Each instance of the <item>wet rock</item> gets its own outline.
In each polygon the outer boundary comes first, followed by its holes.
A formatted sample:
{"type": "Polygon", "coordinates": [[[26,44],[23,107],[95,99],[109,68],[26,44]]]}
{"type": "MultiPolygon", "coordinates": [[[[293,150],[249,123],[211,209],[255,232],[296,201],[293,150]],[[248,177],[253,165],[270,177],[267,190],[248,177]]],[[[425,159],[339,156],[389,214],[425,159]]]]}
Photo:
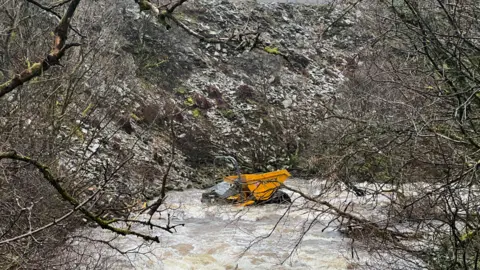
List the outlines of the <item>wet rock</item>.
{"type": "Polygon", "coordinates": [[[97,150],[100,148],[100,144],[99,143],[95,143],[95,142],[91,144],[90,145],[88,148],[88,150],[94,153],[98,151],[97,150]]]}
{"type": "Polygon", "coordinates": [[[281,77],[278,75],[274,75],[276,76],[271,76],[269,79],[269,83],[273,85],[281,85],[281,77]]]}
{"type": "Polygon", "coordinates": [[[331,77],[336,78],[338,78],[339,77],[337,73],[331,69],[327,68],[325,70],[325,74],[326,74],[331,77]]]}
{"type": "Polygon", "coordinates": [[[290,108],[292,106],[293,100],[289,99],[285,99],[287,100],[282,101],[282,106],[283,104],[284,108],[290,108]]]}

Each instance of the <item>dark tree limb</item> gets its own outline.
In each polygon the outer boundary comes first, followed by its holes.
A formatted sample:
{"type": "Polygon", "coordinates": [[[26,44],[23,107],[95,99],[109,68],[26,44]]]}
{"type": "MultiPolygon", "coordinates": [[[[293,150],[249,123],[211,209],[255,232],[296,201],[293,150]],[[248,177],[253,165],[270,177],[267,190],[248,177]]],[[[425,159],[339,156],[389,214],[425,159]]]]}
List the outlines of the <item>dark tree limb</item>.
{"type": "MultiPolygon", "coordinates": [[[[60,20],[62,19],[62,16],[55,11],[54,9],[58,7],[62,6],[72,1],[73,0],[66,0],[54,5],[50,7],[47,7],[41,4],[36,1],[32,0],[24,0],[30,3],[47,12],[52,14],[60,20]]],[[[68,27],[77,34],[82,37],[85,37],[79,31],[74,28],[69,24],[69,26],[68,27]]]]}
{"type": "Polygon", "coordinates": [[[167,12],[171,14],[176,8],[180,6],[184,3],[188,1],[189,0],[181,0],[176,2],[171,6],[171,7],[167,9],[167,12]]]}
{"type": "Polygon", "coordinates": [[[56,8],[64,5],[72,1],[73,0],[65,0],[60,2],[56,4],[55,4],[48,9],[52,10],[56,8]]]}
{"type": "MultiPolygon", "coordinates": [[[[16,241],[26,237],[32,236],[42,231],[58,224],[69,217],[82,207],[87,203],[93,199],[102,189],[98,189],[95,193],[81,203],[70,211],[62,216],[53,220],[53,221],[45,225],[34,230],[30,230],[30,231],[21,235],[15,236],[15,237],[0,241],[0,245],[3,244],[16,241]]],[[[0,239],[2,238],[0,235],[0,239]]]]}
{"type": "Polygon", "coordinates": [[[12,160],[21,161],[34,166],[41,172],[43,176],[56,191],[60,195],[63,200],[71,204],[76,209],[83,214],[90,220],[96,223],[102,228],[110,231],[116,234],[125,236],[128,235],[133,235],[142,238],[147,241],[160,242],[158,236],[154,236],[148,235],[132,230],[115,227],[111,225],[112,221],[102,219],[97,215],[90,211],[86,208],[79,202],[68,192],[60,185],[59,181],[55,178],[51,172],[50,168],[43,164],[33,159],[23,155],[18,154],[14,150],[9,152],[0,152],[0,160],[4,159],[8,159],[12,160]]]}
{"type": "Polygon", "coordinates": [[[160,197],[149,207],[150,209],[148,213],[150,216],[149,222],[150,222],[152,217],[164,201],[166,197],[166,187],[169,174],[175,160],[175,148],[176,138],[175,134],[173,116],[170,121],[171,142],[171,153],[170,161],[167,167],[167,169],[163,176],[162,181],[162,185],[160,197]]]}
{"type": "Polygon", "coordinates": [[[169,8],[165,7],[167,6],[158,7],[153,4],[148,0],[134,0],[139,6],[141,11],[151,11],[156,18],[169,29],[170,25],[165,21],[168,19],[173,22],[182,29],[190,35],[202,41],[209,43],[221,43],[229,46],[233,48],[238,47],[241,42],[243,37],[248,36],[252,36],[254,41],[255,45],[260,45],[259,39],[259,34],[256,32],[243,33],[238,35],[238,40],[234,40],[235,35],[228,37],[221,38],[217,37],[208,37],[201,34],[192,29],[185,24],[179,20],[173,15],[176,8],[177,8],[189,0],[180,0],[176,2],[169,8]]]}
{"type": "Polygon", "coordinates": [[[58,65],[60,64],[60,60],[68,49],[75,46],[79,46],[81,44],[75,43],[66,44],[66,42],[68,35],[68,31],[71,20],[80,1],[81,0],[72,0],[69,5],[67,10],[61,19],[54,31],[54,42],[52,50],[42,61],[33,64],[19,74],[15,75],[12,79],[0,85],[0,98],[1,98],[15,89],[34,78],[40,76],[52,66],[58,65]]]}
{"type": "Polygon", "coordinates": [[[32,0],[24,0],[38,7],[39,8],[52,14],[58,18],[60,19],[62,18],[61,15],[56,12],[51,8],[46,7],[36,1],[32,0]]]}
{"type": "Polygon", "coordinates": [[[407,239],[415,236],[410,234],[392,230],[381,226],[378,224],[364,218],[354,215],[343,210],[333,205],[329,202],[317,199],[306,194],[299,190],[292,188],[288,186],[282,185],[282,188],[292,191],[298,194],[302,197],[311,202],[319,204],[324,206],[328,208],[330,212],[336,216],[349,220],[353,222],[357,225],[370,229],[380,235],[389,240],[394,240],[398,237],[407,239]]]}

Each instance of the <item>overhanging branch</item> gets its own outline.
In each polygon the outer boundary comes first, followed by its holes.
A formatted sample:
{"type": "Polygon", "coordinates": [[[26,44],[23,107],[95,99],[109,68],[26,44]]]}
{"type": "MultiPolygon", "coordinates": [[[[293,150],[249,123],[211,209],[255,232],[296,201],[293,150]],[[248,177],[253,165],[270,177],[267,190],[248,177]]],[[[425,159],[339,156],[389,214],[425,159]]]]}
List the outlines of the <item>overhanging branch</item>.
{"type": "MultiPolygon", "coordinates": [[[[265,45],[259,41],[259,32],[250,32],[242,33],[228,37],[211,37],[202,35],[182,22],[174,16],[174,10],[189,0],[180,0],[176,2],[170,7],[167,5],[158,7],[148,0],[134,0],[139,6],[141,11],[148,11],[152,12],[159,22],[163,24],[167,29],[171,28],[166,19],[174,23],[190,35],[202,41],[209,43],[221,43],[236,49],[252,47],[250,49],[256,48],[264,50],[265,45]]],[[[278,52],[274,54],[284,55],[278,52]]]]}
{"type": "MultiPolygon", "coordinates": [[[[333,205],[329,202],[323,200],[319,200],[315,198],[310,196],[299,190],[292,188],[288,186],[282,185],[282,188],[292,191],[298,194],[305,199],[311,202],[319,204],[328,208],[329,211],[336,216],[344,218],[349,220],[357,225],[370,229],[375,232],[381,235],[390,240],[394,240],[396,237],[407,238],[413,237],[412,235],[393,230],[386,228],[384,228],[377,224],[371,221],[361,217],[354,215],[343,210],[333,205]]],[[[397,242],[396,244],[402,245],[397,242]]]]}
{"type": "MultiPolygon", "coordinates": [[[[145,239],[143,240],[158,242],[160,241],[158,236],[152,236],[137,232],[132,230],[115,227],[111,225],[112,221],[102,219],[92,212],[87,209],[80,203],[68,192],[61,186],[58,180],[54,177],[49,168],[45,165],[33,159],[23,155],[21,155],[13,151],[8,152],[0,152],[0,160],[4,159],[8,159],[13,160],[24,162],[34,166],[41,172],[43,176],[49,183],[58,193],[62,198],[62,199],[74,206],[74,210],[77,209],[89,219],[97,224],[102,228],[123,236],[128,235],[132,235],[145,239]]],[[[175,226],[171,227],[168,224],[168,227],[163,227],[161,228],[167,231],[175,229],[175,226]]],[[[67,213],[68,216],[72,213],[67,213]]]]}
{"type": "MultiPolygon", "coordinates": [[[[30,3],[47,12],[52,14],[60,20],[62,19],[62,16],[55,11],[54,9],[70,2],[73,0],[66,0],[57,4],[52,6],[53,7],[47,7],[41,4],[36,1],[32,0],[24,0],[30,3]]],[[[84,37],[81,33],[70,25],[69,24],[69,28],[77,34],[83,37],[84,37]]]]}
{"type": "Polygon", "coordinates": [[[64,55],[66,50],[74,46],[78,46],[81,44],[75,43],[67,44],[66,42],[68,35],[68,30],[70,26],[70,22],[75,12],[80,0],[72,0],[70,3],[65,13],[54,31],[54,42],[52,50],[42,61],[33,64],[19,74],[15,75],[13,78],[2,84],[0,84],[0,98],[1,98],[15,89],[34,78],[41,75],[52,66],[60,64],[60,60],[64,55]]]}

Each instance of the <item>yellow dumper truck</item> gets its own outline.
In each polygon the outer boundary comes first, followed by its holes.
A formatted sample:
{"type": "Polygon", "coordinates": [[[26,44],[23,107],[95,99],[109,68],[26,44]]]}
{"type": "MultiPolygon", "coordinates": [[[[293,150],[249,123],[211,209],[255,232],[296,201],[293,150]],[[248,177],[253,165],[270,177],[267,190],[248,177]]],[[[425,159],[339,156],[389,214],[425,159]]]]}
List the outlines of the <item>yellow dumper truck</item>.
{"type": "Polygon", "coordinates": [[[224,177],[222,182],[209,189],[204,193],[202,195],[202,202],[217,203],[232,203],[243,206],[256,204],[275,203],[291,203],[290,197],[284,192],[280,190],[282,183],[292,175],[285,169],[267,173],[247,174],[241,174],[239,168],[237,161],[233,157],[227,156],[217,156],[214,160],[222,159],[231,162],[238,174],[224,177]]]}

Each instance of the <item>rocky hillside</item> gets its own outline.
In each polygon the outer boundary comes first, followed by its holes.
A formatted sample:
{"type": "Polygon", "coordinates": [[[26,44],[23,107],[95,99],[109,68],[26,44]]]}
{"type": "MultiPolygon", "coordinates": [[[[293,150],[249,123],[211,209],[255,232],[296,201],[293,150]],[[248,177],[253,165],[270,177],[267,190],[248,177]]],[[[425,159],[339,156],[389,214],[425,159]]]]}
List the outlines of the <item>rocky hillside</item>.
{"type": "MultiPolygon", "coordinates": [[[[99,164],[106,159],[131,148],[135,156],[130,170],[123,172],[126,183],[148,178],[157,187],[170,159],[172,137],[169,119],[174,115],[175,160],[170,176],[169,188],[174,189],[208,185],[212,182],[210,172],[214,154],[228,154],[237,157],[245,171],[269,170],[282,167],[297,168],[305,146],[312,132],[318,131],[325,113],[321,104],[331,101],[337,87],[344,79],[342,73],[351,67],[357,37],[352,29],[355,17],[339,18],[342,10],[325,5],[314,6],[291,4],[261,4],[239,1],[195,1],[185,3],[178,11],[177,17],[203,35],[227,36],[233,31],[240,33],[255,31],[261,33],[257,38],[269,46],[263,48],[237,50],[220,43],[214,44],[203,42],[175,25],[170,29],[141,13],[134,1],[122,1],[119,8],[121,14],[115,24],[119,27],[112,37],[116,43],[111,53],[129,69],[123,70],[122,80],[116,82],[113,88],[120,99],[119,121],[102,132],[115,133],[107,143],[95,138],[88,149],[97,154],[90,162],[99,164]],[[113,132],[119,126],[121,131],[113,132]]],[[[86,121],[81,124],[81,132],[88,134],[93,126],[86,121]]],[[[100,109],[94,115],[101,118],[106,111],[100,109]]],[[[98,31],[114,32],[112,29],[98,27],[98,31]]],[[[71,167],[77,166],[72,160],[71,167]]]]}

